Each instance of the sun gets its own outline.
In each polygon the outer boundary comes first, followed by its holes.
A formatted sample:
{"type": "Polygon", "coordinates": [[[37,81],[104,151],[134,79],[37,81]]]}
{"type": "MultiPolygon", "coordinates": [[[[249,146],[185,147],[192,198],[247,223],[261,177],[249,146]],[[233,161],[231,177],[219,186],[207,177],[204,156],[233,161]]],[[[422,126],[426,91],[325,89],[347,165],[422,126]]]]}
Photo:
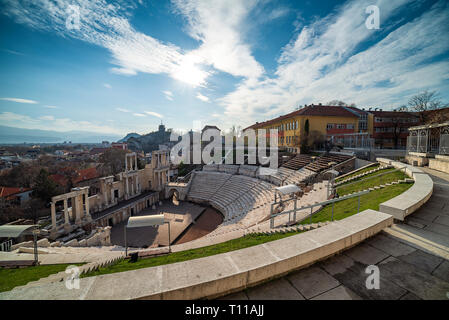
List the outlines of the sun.
{"type": "Polygon", "coordinates": [[[205,81],[209,73],[201,69],[198,65],[198,58],[191,56],[185,56],[178,66],[174,70],[172,73],[172,77],[180,81],[188,84],[195,87],[204,85],[206,81],[205,81]]]}

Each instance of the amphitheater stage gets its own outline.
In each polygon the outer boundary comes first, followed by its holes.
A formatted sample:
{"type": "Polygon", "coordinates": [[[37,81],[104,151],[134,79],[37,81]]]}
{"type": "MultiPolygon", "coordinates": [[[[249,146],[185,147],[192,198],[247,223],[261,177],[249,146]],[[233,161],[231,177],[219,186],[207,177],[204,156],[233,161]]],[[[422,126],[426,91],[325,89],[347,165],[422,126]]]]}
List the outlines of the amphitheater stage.
{"type": "Polygon", "coordinates": [[[188,242],[197,239],[206,235],[216,229],[223,221],[223,217],[221,213],[214,209],[208,206],[204,211],[197,219],[194,223],[189,226],[184,232],[176,241],[175,244],[179,244],[188,242]]]}
{"type": "MultiPolygon", "coordinates": [[[[136,216],[164,214],[166,220],[170,221],[170,241],[172,245],[182,234],[182,238],[186,237],[191,240],[195,239],[204,235],[204,231],[208,233],[217,227],[222,222],[220,221],[216,224],[211,226],[203,221],[204,219],[200,219],[205,211],[210,210],[203,206],[187,202],[181,202],[177,205],[170,200],[164,200],[163,204],[154,209],[145,209],[136,216]],[[192,224],[196,224],[197,219],[200,221],[199,228],[193,228],[193,230],[200,230],[196,232],[188,232],[189,228],[192,224]]],[[[168,246],[168,225],[165,224],[157,227],[145,227],[129,229],[127,233],[127,241],[129,247],[147,247],[168,246]]],[[[124,227],[127,222],[122,222],[112,227],[111,234],[111,242],[115,245],[124,246],[124,227]]]]}

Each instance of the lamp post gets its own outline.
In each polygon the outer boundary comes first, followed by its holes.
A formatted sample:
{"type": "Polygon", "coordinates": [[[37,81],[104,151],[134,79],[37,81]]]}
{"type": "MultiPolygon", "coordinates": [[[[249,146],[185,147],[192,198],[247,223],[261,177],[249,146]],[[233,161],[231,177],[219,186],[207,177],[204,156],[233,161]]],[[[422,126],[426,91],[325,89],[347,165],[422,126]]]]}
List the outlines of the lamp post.
{"type": "Polygon", "coordinates": [[[331,175],[330,179],[328,183],[327,190],[327,198],[329,198],[331,192],[329,191],[333,189],[333,188],[335,176],[339,175],[338,174],[338,173],[334,168],[334,166],[338,163],[334,162],[329,162],[328,165],[331,166],[331,170],[328,171],[331,175]],[[332,183],[332,187],[331,185],[332,183]]]}

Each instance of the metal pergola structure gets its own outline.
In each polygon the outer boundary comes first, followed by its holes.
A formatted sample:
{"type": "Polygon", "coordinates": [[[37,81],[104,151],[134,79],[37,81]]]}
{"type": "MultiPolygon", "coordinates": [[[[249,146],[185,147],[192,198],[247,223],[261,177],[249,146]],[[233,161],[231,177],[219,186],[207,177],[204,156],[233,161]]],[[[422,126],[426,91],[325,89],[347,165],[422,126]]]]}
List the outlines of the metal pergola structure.
{"type": "Polygon", "coordinates": [[[445,155],[449,155],[449,122],[445,122],[443,123],[426,125],[411,127],[409,129],[409,135],[407,138],[407,153],[413,152],[420,153],[429,153],[445,155]]]}
{"type": "Polygon", "coordinates": [[[124,227],[125,252],[125,256],[127,256],[128,249],[127,242],[127,229],[130,228],[144,227],[155,226],[159,226],[164,224],[168,224],[168,240],[169,252],[171,251],[170,238],[170,222],[165,220],[164,214],[160,214],[156,215],[152,215],[129,217],[128,222],[124,227]]]}
{"type": "Polygon", "coordinates": [[[34,261],[37,266],[38,262],[38,257],[37,236],[39,233],[39,225],[0,225],[0,238],[17,238],[23,235],[33,235],[34,249],[34,261]]]}

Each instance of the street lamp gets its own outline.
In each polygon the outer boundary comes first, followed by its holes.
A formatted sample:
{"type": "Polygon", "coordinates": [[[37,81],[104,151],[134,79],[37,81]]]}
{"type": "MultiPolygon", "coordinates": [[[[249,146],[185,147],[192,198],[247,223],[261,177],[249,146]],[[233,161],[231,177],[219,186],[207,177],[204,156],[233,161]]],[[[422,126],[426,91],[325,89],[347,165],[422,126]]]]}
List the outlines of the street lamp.
{"type": "Polygon", "coordinates": [[[331,166],[331,170],[327,171],[327,172],[331,174],[331,175],[327,188],[327,198],[329,198],[331,192],[329,191],[332,190],[333,190],[334,180],[335,180],[335,176],[338,176],[339,172],[334,169],[334,167],[337,163],[332,161],[328,163],[328,166],[331,166]],[[331,183],[333,185],[330,187],[331,183]]]}

